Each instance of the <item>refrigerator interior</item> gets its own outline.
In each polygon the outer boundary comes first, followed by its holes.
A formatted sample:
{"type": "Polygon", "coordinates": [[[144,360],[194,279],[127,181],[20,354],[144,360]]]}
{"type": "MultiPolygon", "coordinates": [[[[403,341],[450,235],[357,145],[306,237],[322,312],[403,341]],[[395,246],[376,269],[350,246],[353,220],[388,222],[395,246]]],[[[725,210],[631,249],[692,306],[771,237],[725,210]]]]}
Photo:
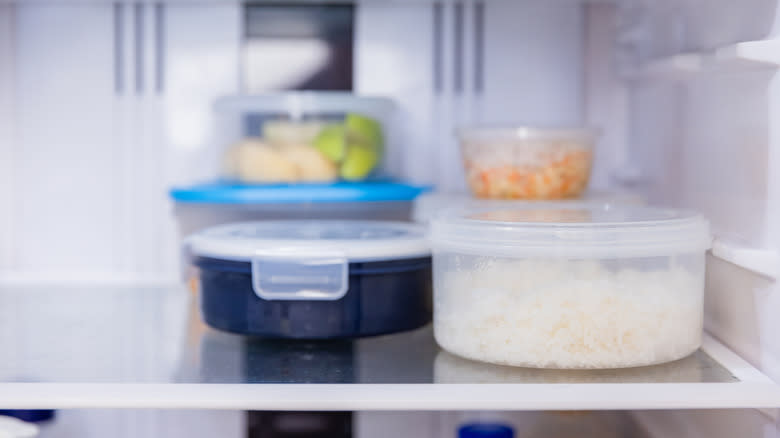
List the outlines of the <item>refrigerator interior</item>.
{"type": "MultiPolygon", "coordinates": [[[[710,219],[716,239],[708,257],[705,325],[708,332],[774,380],[780,379],[780,324],[775,316],[779,307],[780,239],[780,2],[773,0],[611,0],[486,0],[482,1],[360,0],[355,5],[352,86],[356,93],[392,97],[399,107],[389,162],[394,174],[409,182],[434,184],[442,193],[466,191],[454,132],[457,127],[482,124],[589,125],[601,129],[591,188],[633,191],[653,203],[697,209],[710,219]]],[[[0,284],[76,284],[129,283],[166,284],[178,282],[178,238],[167,191],[173,185],[213,178],[221,133],[214,126],[213,100],[247,91],[249,44],[245,37],[243,3],[231,0],[107,1],[0,0],[0,284]]],[[[713,435],[725,416],[768,437],[777,432],[769,410],[636,412],[631,416],[653,436],[672,436],[663,426],[713,435]]]]}

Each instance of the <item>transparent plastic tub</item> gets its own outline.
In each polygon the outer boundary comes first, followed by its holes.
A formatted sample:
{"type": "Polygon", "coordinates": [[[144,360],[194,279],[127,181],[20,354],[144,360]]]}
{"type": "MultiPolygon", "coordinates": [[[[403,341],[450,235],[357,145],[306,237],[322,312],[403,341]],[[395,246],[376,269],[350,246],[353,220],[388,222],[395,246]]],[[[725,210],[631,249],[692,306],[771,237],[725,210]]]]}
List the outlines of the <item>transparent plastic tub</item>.
{"type": "Polygon", "coordinates": [[[580,197],[587,186],[591,171],[596,132],[588,129],[548,129],[524,127],[510,128],[470,128],[460,130],[458,134],[467,184],[477,198],[509,199],[563,199],[580,197]]]}
{"type": "Polygon", "coordinates": [[[253,184],[349,181],[360,181],[387,173],[383,167],[389,143],[388,138],[394,105],[391,100],[378,97],[363,97],[343,92],[314,92],[308,91],[249,96],[222,97],[215,103],[220,141],[225,148],[222,178],[253,184]]]}
{"type": "Polygon", "coordinates": [[[434,263],[434,331],[437,342],[447,351],[469,359],[497,364],[541,368],[586,369],[634,367],[673,361],[687,356],[699,348],[701,342],[705,253],[710,244],[708,223],[697,213],[647,207],[606,205],[574,208],[514,208],[510,210],[461,210],[447,212],[432,221],[431,232],[434,263]]]}

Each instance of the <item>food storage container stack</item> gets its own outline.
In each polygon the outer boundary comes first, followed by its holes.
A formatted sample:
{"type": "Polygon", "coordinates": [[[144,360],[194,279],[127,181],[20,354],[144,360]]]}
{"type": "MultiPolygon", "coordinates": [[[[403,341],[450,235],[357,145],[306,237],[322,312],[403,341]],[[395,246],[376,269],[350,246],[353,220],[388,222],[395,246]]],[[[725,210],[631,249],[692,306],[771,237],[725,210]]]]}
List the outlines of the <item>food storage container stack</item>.
{"type": "Polygon", "coordinates": [[[411,215],[412,201],[428,187],[406,184],[396,179],[391,164],[399,161],[400,149],[393,146],[393,101],[378,97],[362,97],[342,92],[290,92],[255,96],[230,96],[219,99],[215,104],[215,116],[218,134],[213,147],[222,151],[223,159],[221,164],[216,163],[212,180],[177,186],[171,190],[180,238],[209,227],[224,224],[259,220],[324,219],[408,221],[411,215]]]}
{"type": "Polygon", "coordinates": [[[515,208],[503,210],[461,210],[444,213],[431,222],[431,236],[434,260],[434,329],[437,342],[449,352],[470,359],[506,365],[546,368],[616,368],[648,365],[676,360],[691,354],[700,346],[702,331],[705,251],[709,248],[710,238],[707,220],[692,212],[647,207],[607,205],[571,208],[515,208]]]}
{"type": "Polygon", "coordinates": [[[424,229],[412,224],[374,221],[268,221],[226,225],[207,229],[192,236],[187,243],[193,264],[198,267],[202,314],[206,323],[215,328],[235,333],[268,337],[316,339],[360,337],[413,329],[430,322],[431,263],[429,246],[424,229]]]}

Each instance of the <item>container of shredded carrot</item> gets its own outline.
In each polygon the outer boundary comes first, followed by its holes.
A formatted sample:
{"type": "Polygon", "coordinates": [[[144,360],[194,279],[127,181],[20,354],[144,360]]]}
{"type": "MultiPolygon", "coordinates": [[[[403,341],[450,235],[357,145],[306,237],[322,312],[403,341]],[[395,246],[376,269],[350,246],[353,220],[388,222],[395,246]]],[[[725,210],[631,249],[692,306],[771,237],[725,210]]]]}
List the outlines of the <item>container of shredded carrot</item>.
{"type": "Polygon", "coordinates": [[[590,176],[593,158],[593,147],[597,136],[596,131],[589,129],[549,129],[525,127],[508,128],[470,128],[460,130],[458,134],[467,182],[474,195],[479,198],[508,199],[563,199],[579,197],[586,188],[590,176]]]}

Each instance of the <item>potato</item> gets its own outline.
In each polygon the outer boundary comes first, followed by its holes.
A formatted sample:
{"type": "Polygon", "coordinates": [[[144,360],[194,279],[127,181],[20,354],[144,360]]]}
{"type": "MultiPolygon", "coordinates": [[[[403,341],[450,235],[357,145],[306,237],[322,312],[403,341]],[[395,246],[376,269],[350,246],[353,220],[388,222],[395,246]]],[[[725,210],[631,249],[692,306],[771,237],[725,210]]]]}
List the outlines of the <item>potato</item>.
{"type": "Polygon", "coordinates": [[[296,182],[299,178],[297,166],[275,148],[259,140],[244,140],[235,147],[234,161],[239,179],[244,182],[252,183],[296,182]]]}
{"type": "Polygon", "coordinates": [[[328,182],[337,179],[338,175],[338,170],[335,164],[316,149],[310,146],[303,144],[288,144],[278,149],[282,155],[290,161],[297,167],[299,179],[302,181],[313,182],[328,182]]]}

